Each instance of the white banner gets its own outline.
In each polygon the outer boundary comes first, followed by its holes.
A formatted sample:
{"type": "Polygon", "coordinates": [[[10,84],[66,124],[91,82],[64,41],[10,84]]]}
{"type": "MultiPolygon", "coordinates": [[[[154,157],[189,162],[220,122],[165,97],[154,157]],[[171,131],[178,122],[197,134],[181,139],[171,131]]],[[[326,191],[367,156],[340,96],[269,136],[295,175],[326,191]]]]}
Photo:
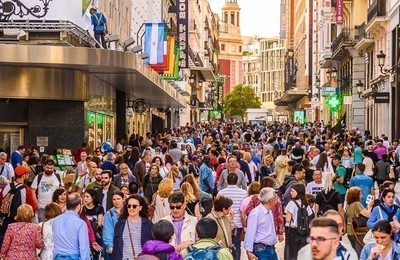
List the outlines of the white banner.
{"type": "Polygon", "coordinates": [[[91,30],[90,15],[88,11],[92,5],[92,0],[49,0],[43,2],[48,2],[47,7],[41,0],[24,0],[22,5],[18,5],[17,3],[10,1],[6,3],[12,6],[7,6],[7,11],[4,7],[2,13],[0,10],[0,20],[46,20],[68,20],[73,22],[86,30],[91,30]]]}

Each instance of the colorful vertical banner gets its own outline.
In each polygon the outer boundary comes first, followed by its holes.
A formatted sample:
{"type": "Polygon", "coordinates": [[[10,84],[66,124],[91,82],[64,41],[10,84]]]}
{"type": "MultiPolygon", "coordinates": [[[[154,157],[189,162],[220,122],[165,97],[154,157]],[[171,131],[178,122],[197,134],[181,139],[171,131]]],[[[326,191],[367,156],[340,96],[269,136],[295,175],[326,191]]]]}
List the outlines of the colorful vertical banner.
{"type": "Polygon", "coordinates": [[[188,0],[178,0],[177,3],[177,21],[178,39],[180,50],[180,62],[179,64],[181,68],[188,68],[189,66],[189,44],[188,40],[189,38],[189,34],[188,15],[189,5],[188,0]]]}
{"type": "Polygon", "coordinates": [[[336,24],[343,24],[343,9],[344,7],[343,0],[337,0],[336,3],[336,24]]]}
{"type": "Polygon", "coordinates": [[[144,61],[148,64],[162,64],[164,57],[164,43],[165,23],[145,23],[145,33],[144,52],[148,54],[149,58],[144,61]]]}

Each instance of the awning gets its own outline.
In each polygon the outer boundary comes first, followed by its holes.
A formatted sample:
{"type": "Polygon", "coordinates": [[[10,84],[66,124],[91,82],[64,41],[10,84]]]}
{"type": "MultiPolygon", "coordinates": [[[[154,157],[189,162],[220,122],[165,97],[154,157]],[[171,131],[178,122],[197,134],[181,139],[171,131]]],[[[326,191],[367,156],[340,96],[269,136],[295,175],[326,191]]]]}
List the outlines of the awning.
{"type": "Polygon", "coordinates": [[[308,95],[307,91],[305,90],[288,90],[284,92],[283,96],[279,99],[275,100],[274,103],[277,106],[287,106],[290,104],[296,103],[297,102],[303,97],[308,95]]]}
{"type": "Polygon", "coordinates": [[[3,86],[13,86],[8,83],[15,84],[23,80],[27,82],[27,87],[29,87],[31,82],[30,77],[34,77],[33,71],[37,71],[41,69],[45,71],[53,70],[57,70],[57,77],[54,79],[50,77],[35,78],[33,84],[41,85],[47,85],[50,89],[53,82],[73,82],[71,79],[71,71],[86,75],[87,83],[90,86],[97,86],[101,87],[102,84],[110,85],[124,91],[134,98],[142,98],[151,107],[158,107],[181,108],[186,107],[186,100],[178,91],[165,81],[161,79],[159,75],[147,65],[135,53],[111,50],[95,49],[95,48],[31,45],[9,44],[0,44],[0,66],[6,66],[8,70],[0,70],[0,78],[8,80],[3,86]],[[17,78],[12,74],[14,70],[19,73],[17,78]],[[13,75],[13,77],[7,77],[7,75],[13,75]]]}

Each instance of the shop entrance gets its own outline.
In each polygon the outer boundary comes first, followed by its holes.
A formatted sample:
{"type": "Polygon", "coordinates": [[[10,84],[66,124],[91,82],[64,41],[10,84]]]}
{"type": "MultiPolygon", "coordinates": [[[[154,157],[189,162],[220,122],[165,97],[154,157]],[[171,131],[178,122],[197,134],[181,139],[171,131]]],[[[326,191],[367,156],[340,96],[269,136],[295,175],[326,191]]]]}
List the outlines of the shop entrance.
{"type": "Polygon", "coordinates": [[[0,150],[5,152],[9,155],[15,150],[16,150],[19,145],[23,145],[24,143],[25,138],[24,127],[16,126],[0,126],[0,150]]]}

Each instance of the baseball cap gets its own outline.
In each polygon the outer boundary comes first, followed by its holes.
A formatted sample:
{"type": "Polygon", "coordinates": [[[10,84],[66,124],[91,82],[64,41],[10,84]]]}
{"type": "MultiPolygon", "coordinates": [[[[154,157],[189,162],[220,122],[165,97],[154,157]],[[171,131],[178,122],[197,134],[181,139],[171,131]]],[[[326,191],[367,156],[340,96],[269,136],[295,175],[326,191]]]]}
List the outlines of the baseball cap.
{"type": "Polygon", "coordinates": [[[197,156],[193,156],[192,159],[192,161],[198,161],[199,159],[199,157],[197,156]]]}
{"type": "Polygon", "coordinates": [[[23,166],[17,166],[14,171],[15,172],[15,176],[18,177],[20,177],[26,174],[27,173],[27,169],[23,166]]]}

